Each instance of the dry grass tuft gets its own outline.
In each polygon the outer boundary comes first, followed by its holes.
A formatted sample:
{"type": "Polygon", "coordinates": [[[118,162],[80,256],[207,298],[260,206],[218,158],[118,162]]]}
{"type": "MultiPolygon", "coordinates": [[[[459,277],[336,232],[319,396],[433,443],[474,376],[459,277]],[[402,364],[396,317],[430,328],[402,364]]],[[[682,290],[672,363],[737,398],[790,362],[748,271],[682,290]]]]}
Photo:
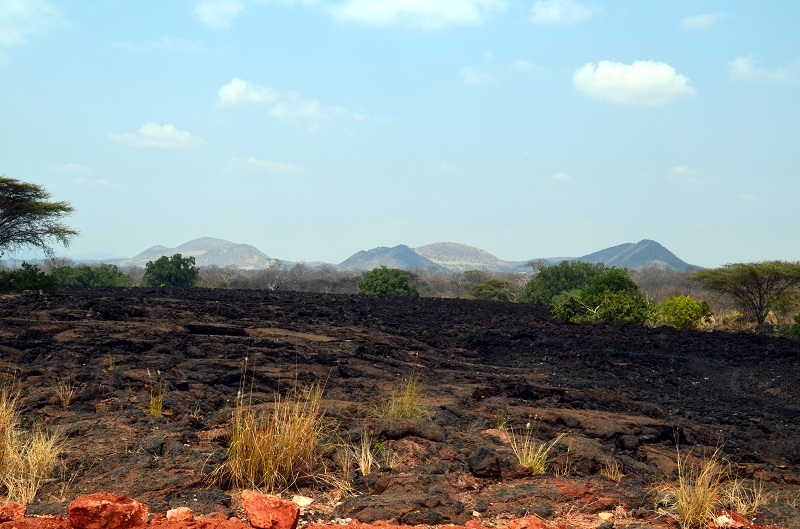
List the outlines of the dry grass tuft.
{"type": "Polygon", "coordinates": [[[76,387],[68,377],[60,379],[54,383],[54,391],[63,409],[68,409],[76,394],[76,387]]]}
{"type": "Polygon", "coordinates": [[[215,471],[214,476],[233,488],[254,488],[272,492],[282,491],[303,480],[313,478],[316,471],[322,468],[322,444],[326,434],[321,406],[322,387],[317,384],[299,391],[291,398],[277,396],[271,407],[259,409],[245,402],[240,391],[230,428],[230,440],[226,462],[215,471]]]}
{"type": "Polygon", "coordinates": [[[413,375],[404,380],[399,390],[393,393],[388,400],[377,406],[375,412],[379,417],[396,418],[416,418],[424,416],[424,410],[419,406],[420,392],[420,384],[418,375],[413,375]]]}
{"type": "Polygon", "coordinates": [[[164,410],[164,404],[165,384],[161,378],[160,371],[157,371],[157,380],[153,384],[149,368],[147,371],[148,378],[151,382],[149,389],[149,398],[147,412],[150,415],[154,417],[162,417],[164,410]]]}
{"type": "Polygon", "coordinates": [[[677,482],[665,484],[657,488],[660,506],[658,508],[659,513],[673,516],[683,529],[694,529],[706,526],[715,511],[724,505],[725,500],[726,482],[730,474],[730,465],[717,448],[710,456],[697,460],[691,459],[691,454],[684,456],[677,450],[678,478],[677,482]]]}
{"type": "Polygon", "coordinates": [[[20,420],[16,407],[18,394],[4,386],[0,391],[0,496],[8,502],[27,504],[33,500],[39,487],[55,468],[60,454],[63,449],[63,439],[60,434],[39,428],[29,432],[22,431],[19,427],[20,420]]]}
{"type": "Polygon", "coordinates": [[[362,476],[366,476],[371,474],[373,468],[378,466],[372,440],[370,438],[366,432],[362,432],[358,443],[352,449],[352,454],[355,461],[362,476]]]}
{"type": "Polygon", "coordinates": [[[511,428],[509,428],[510,436],[510,445],[511,449],[521,466],[528,468],[532,474],[540,474],[546,472],[550,463],[550,452],[555,445],[560,441],[564,434],[561,434],[555,439],[549,443],[544,443],[536,440],[530,427],[526,427],[524,434],[518,434],[511,428]]]}
{"type": "Polygon", "coordinates": [[[622,467],[619,462],[615,459],[610,457],[604,463],[602,467],[598,473],[610,480],[617,482],[621,481],[624,476],[622,467]]]}
{"type": "Polygon", "coordinates": [[[738,479],[739,478],[727,482],[724,491],[724,502],[726,507],[738,513],[746,516],[754,514],[758,511],[761,506],[768,502],[768,495],[763,482],[738,479]]]}

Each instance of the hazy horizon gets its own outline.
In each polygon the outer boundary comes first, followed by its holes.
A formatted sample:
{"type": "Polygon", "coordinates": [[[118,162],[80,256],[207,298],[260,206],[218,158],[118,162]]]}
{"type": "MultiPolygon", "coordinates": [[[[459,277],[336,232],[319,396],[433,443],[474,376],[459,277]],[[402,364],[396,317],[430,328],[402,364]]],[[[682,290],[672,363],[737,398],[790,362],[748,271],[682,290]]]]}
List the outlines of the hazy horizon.
{"type": "Polygon", "coordinates": [[[711,267],[733,262],[800,259],[796,205],[800,199],[800,36],[795,28],[800,12],[797,2],[582,0],[445,0],[425,3],[400,0],[198,0],[83,3],[63,0],[0,1],[0,174],[45,186],[55,200],[68,200],[77,211],[64,222],[82,233],[62,256],[104,253],[129,258],[156,244],[173,247],[203,235],[253,245],[268,255],[282,260],[340,263],[357,251],[401,244],[417,247],[445,240],[477,247],[507,261],[564,255],[579,256],[627,242],[654,239],[688,263],[711,267]]]}

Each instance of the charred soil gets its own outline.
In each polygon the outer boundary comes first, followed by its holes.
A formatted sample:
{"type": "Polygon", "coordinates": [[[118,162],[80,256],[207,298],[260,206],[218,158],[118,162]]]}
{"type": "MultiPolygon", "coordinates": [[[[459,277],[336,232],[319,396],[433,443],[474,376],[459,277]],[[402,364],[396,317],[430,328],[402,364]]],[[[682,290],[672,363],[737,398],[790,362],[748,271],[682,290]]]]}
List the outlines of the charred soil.
{"type": "MultiPolygon", "coordinates": [[[[601,512],[616,512],[615,526],[640,527],[659,523],[654,487],[675,478],[676,442],[685,453],[704,454],[719,448],[740,478],[762,485],[766,501],[750,518],[756,522],[800,529],[800,342],[780,338],[718,332],[680,332],[669,328],[561,324],[551,320],[547,307],[444,299],[412,299],[235,290],[111,289],[65,288],[53,295],[27,294],[0,297],[0,381],[20,389],[19,405],[25,426],[43,424],[60,429],[67,440],[60,467],[28,507],[28,514],[65,514],[69,502],[79,496],[102,491],[131,496],[158,512],[186,505],[198,514],[220,511],[230,516],[239,513],[239,494],[209,477],[225,459],[233,406],[243,386],[250,402],[267,404],[301,386],[317,383],[324,385],[323,407],[337,443],[356,442],[366,433],[381,463],[367,476],[352,467],[348,491],[334,490],[332,479],[306,479],[293,491],[316,500],[302,512],[304,523],[353,519],[367,522],[390,520],[409,525],[463,524],[472,518],[491,525],[535,514],[546,521],[591,519],[601,512]],[[507,440],[512,433],[532,432],[540,441],[554,442],[548,473],[534,475],[518,464],[507,440]],[[422,417],[407,419],[375,416],[376,406],[412,376],[420,379],[422,417]],[[160,418],[147,413],[153,386],[163,388],[164,408],[160,418]],[[67,380],[76,392],[66,409],[56,396],[56,384],[67,380]],[[609,468],[617,468],[623,475],[609,480],[609,468]]],[[[343,479],[329,449],[327,469],[319,473],[343,479]]]]}

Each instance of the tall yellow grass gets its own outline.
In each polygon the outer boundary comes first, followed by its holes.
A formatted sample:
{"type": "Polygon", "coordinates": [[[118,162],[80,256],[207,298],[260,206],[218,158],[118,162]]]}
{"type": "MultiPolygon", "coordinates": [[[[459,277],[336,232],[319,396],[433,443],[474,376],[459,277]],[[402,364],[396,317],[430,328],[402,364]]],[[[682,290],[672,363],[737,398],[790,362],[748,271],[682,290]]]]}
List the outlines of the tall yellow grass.
{"type": "Polygon", "coordinates": [[[298,391],[291,397],[277,396],[271,406],[260,409],[245,401],[240,392],[230,425],[230,439],[226,461],[215,472],[218,478],[233,488],[254,488],[271,492],[282,491],[304,480],[312,478],[321,469],[322,445],[326,432],[321,404],[322,386],[315,385],[298,391]]]}
{"type": "Polygon", "coordinates": [[[56,432],[50,432],[43,428],[36,428],[29,432],[20,429],[20,419],[17,408],[17,393],[8,387],[1,387],[0,392],[0,495],[5,501],[26,504],[32,501],[41,485],[54,469],[63,446],[63,437],[56,432]]]}

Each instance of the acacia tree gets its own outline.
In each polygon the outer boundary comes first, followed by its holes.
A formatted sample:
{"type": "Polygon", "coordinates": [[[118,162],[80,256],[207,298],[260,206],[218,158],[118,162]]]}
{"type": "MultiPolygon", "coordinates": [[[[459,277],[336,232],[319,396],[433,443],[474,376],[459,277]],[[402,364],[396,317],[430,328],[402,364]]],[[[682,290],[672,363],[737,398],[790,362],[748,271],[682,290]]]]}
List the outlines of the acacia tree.
{"type": "Polygon", "coordinates": [[[68,202],[51,202],[49,193],[41,186],[23,182],[0,175],[0,249],[34,248],[41,250],[49,257],[53,256],[53,251],[50,245],[52,239],[67,247],[72,237],[78,235],[78,232],[61,223],[59,219],[72,213],[74,210],[68,202]]]}
{"type": "Polygon", "coordinates": [[[407,296],[414,296],[418,295],[416,287],[408,281],[411,279],[409,273],[399,269],[390,269],[385,266],[368,271],[359,284],[359,293],[365,295],[407,296]]]}
{"type": "Polygon", "coordinates": [[[800,262],[772,261],[728,264],[718,268],[698,271],[691,278],[708,290],[729,295],[738,305],[755,319],[759,332],[765,332],[765,323],[770,311],[788,298],[797,295],[797,288],[800,284],[800,262]]]}

